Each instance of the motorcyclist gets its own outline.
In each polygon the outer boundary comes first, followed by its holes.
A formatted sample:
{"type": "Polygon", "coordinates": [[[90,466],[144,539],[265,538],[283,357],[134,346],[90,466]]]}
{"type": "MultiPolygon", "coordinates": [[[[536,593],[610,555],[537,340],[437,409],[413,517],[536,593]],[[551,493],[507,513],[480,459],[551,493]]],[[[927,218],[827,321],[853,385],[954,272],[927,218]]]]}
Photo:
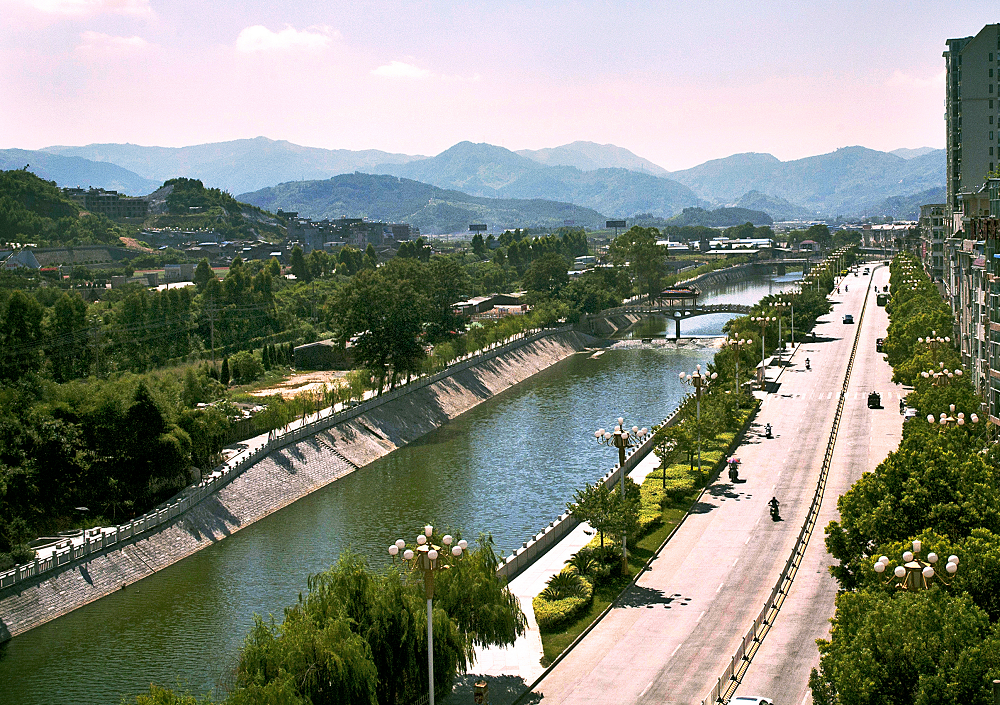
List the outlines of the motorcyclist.
{"type": "Polygon", "coordinates": [[[765,431],[767,439],[772,437],[772,428],[770,423],[765,424],[765,431]]]}
{"type": "Polygon", "coordinates": [[[772,497],[768,503],[772,516],[778,516],[779,512],[779,503],[776,497],[772,497]]]}
{"type": "Polygon", "coordinates": [[[905,403],[904,399],[901,398],[899,403],[900,413],[900,414],[904,414],[905,412],[905,403]]]}
{"type": "Polygon", "coordinates": [[[805,360],[805,367],[807,370],[811,369],[810,366],[810,359],[807,357],[805,360]]]}

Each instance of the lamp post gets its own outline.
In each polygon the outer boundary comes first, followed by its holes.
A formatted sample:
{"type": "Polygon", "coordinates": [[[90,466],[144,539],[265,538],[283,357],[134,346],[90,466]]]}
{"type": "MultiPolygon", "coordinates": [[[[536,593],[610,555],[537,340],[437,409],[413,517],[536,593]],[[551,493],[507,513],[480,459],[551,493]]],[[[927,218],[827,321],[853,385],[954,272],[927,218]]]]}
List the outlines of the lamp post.
{"type": "MultiPolygon", "coordinates": [[[[949,404],[949,413],[942,412],[938,418],[932,414],[928,414],[927,419],[930,424],[938,426],[942,430],[954,425],[963,427],[966,423],[966,417],[963,411],[956,414],[956,406],[953,404],[949,404]]],[[[979,418],[975,412],[969,415],[969,421],[973,424],[978,424],[979,418]]]]}
{"type": "MultiPolygon", "coordinates": [[[[793,306],[790,302],[783,300],[779,300],[772,305],[780,312],[787,308],[791,308],[792,314],[792,322],[794,319],[794,310],[793,306]]],[[[778,338],[779,344],[779,361],[784,347],[782,333],[781,331],[782,319],[780,315],[777,317],[779,328],[778,338]]],[[[794,333],[792,336],[792,342],[794,346],[794,333]]]]}
{"type": "Polygon", "coordinates": [[[751,344],[753,339],[727,339],[727,344],[736,349],[736,364],[735,381],[736,387],[735,392],[737,395],[737,402],[739,399],[739,395],[741,390],[739,382],[739,371],[740,351],[742,346],[751,344]]]}
{"type": "MultiPolygon", "coordinates": [[[[915,540],[912,545],[912,551],[905,551],[902,555],[904,563],[895,567],[885,584],[890,584],[898,579],[897,588],[908,591],[918,591],[929,587],[929,581],[936,577],[945,586],[951,585],[943,577],[936,572],[934,567],[938,562],[939,558],[935,552],[928,553],[926,562],[920,559],[916,554],[920,553],[922,546],[921,541],[915,540]]],[[[959,559],[956,555],[951,555],[947,560],[945,570],[949,576],[954,576],[958,569],[959,559]]],[[[874,565],[875,572],[881,575],[889,565],[890,559],[883,555],[874,565]]]]}
{"type": "Polygon", "coordinates": [[[937,386],[948,386],[953,379],[957,377],[961,377],[963,373],[961,369],[949,370],[944,367],[944,363],[941,361],[939,370],[933,370],[921,371],[920,376],[924,379],[933,379],[932,385],[937,386]]]}
{"type": "Polygon", "coordinates": [[[416,552],[407,548],[404,539],[399,539],[387,549],[394,560],[399,555],[404,563],[409,565],[411,570],[422,570],[423,574],[427,611],[428,678],[429,690],[429,704],[434,705],[435,700],[433,666],[433,623],[432,604],[434,592],[434,572],[451,568],[454,562],[461,558],[468,545],[464,538],[453,545],[453,536],[445,535],[442,539],[443,547],[432,544],[433,526],[426,525],[422,534],[418,535],[416,552]]]}
{"type": "Polygon", "coordinates": [[[927,344],[932,351],[936,353],[937,349],[943,344],[952,342],[950,336],[938,336],[933,330],[931,336],[925,337],[918,337],[917,342],[920,343],[927,344]]]}
{"type": "MultiPolygon", "coordinates": [[[[639,446],[649,432],[645,426],[641,429],[634,425],[631,430],[624,428],[624,417],[619,417],[614,431],[609,432],[602,428],[595,431],[594,435],[600,444],[618,448],[620,476],[620,496],[624,507],[625,493],[625,482],[626,474],[625,470],[626,448],[639,446]]],[[[627,573],[627,556],[626,535],[623,531],[622,538],[622,557],[624,572],[627,573]]]]}
{"type": "Polygon", "coordinates": [[[762,317],[751,317],[750,320],[755,323],[759,324],[761,327],[761,369],[760,380],[761,388],[763,389],[765,382],[765,370],[764,366],[765,352],[765,335],[767,324],[777,319],[767,316],[762,317]]]}
{"type": "Polygon", "coordinates": [[[717,378],[717,373],[706,375],[701,375],[701,365],[697,365],[694,373],[688,374],[681,372],[679,376],[682,381],[691,385],[695,388],[697,437],[698,463],[699,477],[702,471],[701,462],[701,438],[700,415],[700,399],[703,388],[707,387],[709,382],[717,378]]]}

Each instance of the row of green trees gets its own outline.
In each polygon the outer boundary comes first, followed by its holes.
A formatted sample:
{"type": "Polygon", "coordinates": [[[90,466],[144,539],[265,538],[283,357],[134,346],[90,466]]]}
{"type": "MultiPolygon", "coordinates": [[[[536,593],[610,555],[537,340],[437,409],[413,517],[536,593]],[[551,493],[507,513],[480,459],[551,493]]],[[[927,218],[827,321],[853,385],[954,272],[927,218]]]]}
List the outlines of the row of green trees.
{"type": "MultiPolygon", "coordinates": [[[[391,705],[416,701],[427,692],[427,612],[421,571],[397,565],[373,567],[359,555],[346,551],[330,569],[308,579],[308,592],[294,605],[285,609],[282,621],[258,616],[244,641],[223,702],[233,705],[391,705]]],[[[449,692],[456,676],[474,662],[475,647],[510,646],[525,630],[526,620],[504,580],[495,575],[500,561],[490,536],[481,536],[477,547],[434,578],[433,624],[434,684],[438,696],[449,692]]],[[[153,685],[148,693],[133,698],[135,705],[186,705],[211,701],[153,685]]],[[[441,544],[440,536],[434,536],[431,542],[441,544]]]]}
{"type": "Polygon", "coordinates": [[[840,586],[830,640],[819,640],[820,664],[809,680],[816,704],[920,703],[986,705],[991,702],[990,681],[1000,675],[1000,454],[984,420],[971,424],[971,414],[980,412],[980,399],[965,377],[923,377],[919,371],[959,368],[957,354],[951,346],[916,341],[936,331],[941,337],[952,330],[952,317],[914,257],[900,254],[891,265],[890,328],[883,347],[897,380],[914,385],[905,402],[919,413],[904,423],[901,444],[872,472],[865,473],[838,501],[840,519],[826,526],[826,548],[839,563],[831,569],[840,586]],[[922,551],[960,557],[960,568],[948,587],[936,576],[925,591],[903,591],[884,579],[914,540],[922,541],[922,551]],[[890,558],[890,570],[880,576],[872,567],[882,554],[890,558]],[[941,412],[952,418],[946,426],[938,423],[941,412]],[[954,422],[960,412],[968,422],[963,426],[954,422]]]}

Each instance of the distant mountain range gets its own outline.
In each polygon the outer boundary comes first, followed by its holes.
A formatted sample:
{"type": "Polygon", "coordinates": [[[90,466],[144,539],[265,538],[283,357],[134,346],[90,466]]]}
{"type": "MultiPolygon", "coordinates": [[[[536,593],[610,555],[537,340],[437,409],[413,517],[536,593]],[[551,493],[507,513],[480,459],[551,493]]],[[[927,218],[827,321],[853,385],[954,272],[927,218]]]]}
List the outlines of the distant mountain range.
{"type": "Polygon", "coordinates": [[[392,222],[405,222],[419,227],[424,234],[467,232],[470,223],[487,223],[492,229],[535,227],[556,228],[568,225],[592,229],[605,227],[605,216],[596,211],[571,204],[537,199],[533,200],[503,199],[473,196],[459,191],[441,189],[428,184],[389,175],[374,175],[356,173],[337,176],[327,180],[290,182],[237,196],[238,200],[272,211],[280,209],[299,212],[302,216],[314,218],[364,217],[392,222]]]}
{"type": "Polygon", "coordinates": [[[609,144],[603,145],[585,141],[578,141],[562,146],[537,150],[517,150],[516,153],[546,166],[571,166],[584,171],[606,168],[619,168],[661,176],[667,176],[669,172],[648,160],[638,156],[626,149],[609,144]]]}
{"type": "Polygon", "coordinates": [[[747,153],[711,161],[687,170],[671,172],[670,178],[686,185],[701,197],[713,202],[726,203],[735,202],[751,190],[785,200],[815,213],[831,216],[861,214],[890,197],[909,195],[945,185],[945,150],[936,150],[908,159],[892,154],[855,146],[842,148],[832,153],[783,162],[769,154],[747,153]]]}
{"type": "Polygon", "coordinates": [[[668,219],[688,208],[733,207],[765,212],[776,220],[863,216],[883,210],[900,210],[898,217],[916,217],[911,200],[945,185],[945,151],[925,147],[881,152],[861,147],[846,147],[831,153],[783,162],[769,154],[745,153],[706,162],[690,169],[669,172],[623,148],[580,141],[548,149],[512,151],[492,145],[462,142],[431,158],[372,150],[355,151],[312,148],[262,137],[178,148],[150,147],[127,144],[97,144],[78,147],[54,146],[41,151],[0,150],[0,168],[19,168],[31,163],[30,170],[61,185],[104,187],[132,195],[148,194],[170,177],[186,176],[233,193],[246,193],[293,181],[326,180],[338,174],[358,172],[394,175],[482,198],[542,200],[572,204],[620,219],[643,213],[668,219]]]}
{"type": "Polygon", "coordinates": [[[379,165],[380,171],[479,196],[527,199],[542,199],[569,202],[597,210],[611,217],[627,217],[640,212],[649,212],[659,215],[672,215],[692,206],[707,205],[688,188],[672,180],[622,168],[600,168],[586,172],[574,166],[546,166],[510,150],[492,145],[461,142],[434,157],[395,165],[379,165]]]}
{"type": "Polygon", "coordinates": [[[325,179],[337,174],[356,171],[372,171],[376,165],[403,163],[424,157],[389,153],[378,150],[332,150],[300,146],[283,140],[277,141],[258,136],[253,139],[246,139],[176,148],[152,147],[129,144],[95,144],[79,147],[56,146],[46,147],[43,151],[58,155],[80,157],[99,162],[109,162],[133,171],[160,184],[168,179],[180,176],[201,179],[207,185],[235,193],[250,191],[292,180],[325,179]]]}
{"type": "Polygon", "coordinates": [[[0,153],[0,170],[12,170],[21,169],[27,166],[29,171],[48,181],[55,181],[59,186],[87,188],[91,186],[117,191],[129,195],[145,195],[159,187],[161,183],[141,176],[127,169],[112,163],[97,162],[78,157],[62,156],[41,151],[14,149],[2,149],[0,153]]]}

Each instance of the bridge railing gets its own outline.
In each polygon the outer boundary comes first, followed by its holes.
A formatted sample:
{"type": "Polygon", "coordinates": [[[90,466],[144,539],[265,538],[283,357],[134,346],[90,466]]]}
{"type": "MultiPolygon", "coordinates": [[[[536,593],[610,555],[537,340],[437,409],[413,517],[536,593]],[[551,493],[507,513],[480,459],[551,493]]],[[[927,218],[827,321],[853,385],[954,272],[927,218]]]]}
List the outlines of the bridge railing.
{"type": "Polygon", "coordinates": [[[741,304],[697,304],[690,306],[672,306],[651,304],[647,303],[641,304],[636,303],[608,309],[594,315],[598,317],[618,315],[626,313],[645,313],[680,312],[692,315],[702,315],[714,313],[735,313],[750,314],[752,306],[741,304]]]}

